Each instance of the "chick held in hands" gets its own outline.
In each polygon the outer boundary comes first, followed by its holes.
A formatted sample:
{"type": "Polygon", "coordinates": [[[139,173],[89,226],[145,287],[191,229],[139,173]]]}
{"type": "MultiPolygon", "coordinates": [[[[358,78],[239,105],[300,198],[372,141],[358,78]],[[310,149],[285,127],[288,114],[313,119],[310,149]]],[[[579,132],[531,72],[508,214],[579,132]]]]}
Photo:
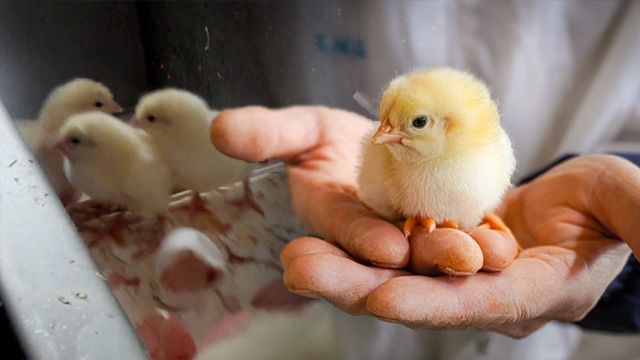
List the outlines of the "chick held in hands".
{"type": "Polygon", "coordinates": [[[133,128],[114,117],[100,112],[90,112],[70,117],[59,131],[56,147],[66,158],[65,169],[71,183],[94,200],[124,207],[131,211],[149,215],[159,215],[168,208],[170,198],[171,182],[169,170],[161,159],[157,150],[146,133],[138,129],[133,128]]]}
{"type": "Polygon", "coordinates": [[[448,68],[434,68],[403,75],[393,80],[383,94],[380,105],[380,123],[378,129],[364,140],[361,167],[358,179],[360,199],[372,209],[390,220],[406,219],[402,232],[408,237],[416,224],[422,224],[429,233],[438,227],[471,229],[483,221],[494,229],[510,232],[500,219],[492,213],[500,203],[510,183],[515,166],[515,159],[509,138],[500,125],[500,115],[487,87],[471,74],[448,68]]]}

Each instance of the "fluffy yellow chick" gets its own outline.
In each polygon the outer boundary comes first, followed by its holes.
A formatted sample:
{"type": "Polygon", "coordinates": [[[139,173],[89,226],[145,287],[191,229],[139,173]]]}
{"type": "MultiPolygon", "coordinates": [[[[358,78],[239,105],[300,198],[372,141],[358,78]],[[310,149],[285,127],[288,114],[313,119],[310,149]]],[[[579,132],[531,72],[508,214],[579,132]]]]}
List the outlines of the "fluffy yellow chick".
{"type": "Polygon", "coordinates": [[[100,83],[89,79],[77,78],[57,87],[51,91],[44,103],[36,121],[24,121],[19,128],[25,140],[32,150],[53,188],[64,203],[71,201],[78,195],[65,176],[63,170],[63,158],[52,146],[59,130],[67,118],[75,114],[91,111],[101,111],[107,113],[117,113],[122,111],[122,107],[115,101],[112,94],[108,88],[100,83]]]}
{"type": "Polygon", "coordinates": [[[248,163],[224,155],[214,147],[209,138],[209,130],[211,122],[217,114],[203,99],[187,91],[169,88],[152,92],[142,97],[136,107],[135,114],[130,123],[147,131],[157,145],[165,162],[170,166],[176,187],[195,191],[194,203],[198,203],[200,199],[197,193],[214,190],[222,186],[229,185],[241,180],[245,180],[245,202],[257,211],[262,212],[253,199],[249,188],[247,179],[250,169],[248,163]]]}
{"type": "Polygon", "coordinates": [[[59,133],[56,148],[67,158],[66,171],[71,183],[94,200],[124,207],[134,212],[140,212],[150,215],[159,214],[168,208],[171,186],[170,173],[147,134],[140,130],[133,128],[114,117],[100,112],[89,112],[70,117],[62,127],[59,133]]]}
{"type": "Polygon", "coordinates": [[[383,94],[381,99],[379,128],[365,139],[359,176],[359,198],[371,208],[391,220],[405,218],[404,233],[408,237],[416,223],[421,223],[430,233],[437,226],[455,228],[472,228],[484,220],[493,228],[508,231],[500,219],[490,213],[498,206],[510,183],[515,166],[515,159],[509,138],[500,125],[500,115],[487,87],[471,74],[448,68],[434,68],[403,75],[393,80],[383,94]]]}

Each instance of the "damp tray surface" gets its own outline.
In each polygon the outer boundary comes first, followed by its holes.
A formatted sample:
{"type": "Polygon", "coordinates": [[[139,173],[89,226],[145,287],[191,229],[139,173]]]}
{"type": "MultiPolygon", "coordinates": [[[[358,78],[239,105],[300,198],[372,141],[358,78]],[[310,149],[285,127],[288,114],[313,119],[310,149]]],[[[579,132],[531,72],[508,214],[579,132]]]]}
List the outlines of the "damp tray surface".
{"type": "Polygon", "coordinates": [[[172,357],[193,358],[217,346],[221,339],[236,337],[244,331],[250,333],[251,319],[275,317],[277,323],[287,318],[281,338],[304,336],[304,324],[317,315],[307,309],[313,307],[300,298],[286,292],[282,283],[279,253],[287,241],[304,233],[292,211],[285,172],[280,164],[272,164],[253,172],[250,182],[255,202],[249,207],[239,202],[244,190],[241,182],[201,196],[203,202],[197,207],[190,206],[192,193],[175,194],[170,209],[159,219],[147,219],[85,200],[64,209],[55,197],[4,111],[0,109],[0,134],[2,146],[0,153],[0,222],[2,233],[0,240],[0,275],[2,295],[17,333],[28,355],[34,358],[163,358],[172,357]],[[168,236],[179,228],[186,228],[198,236],[168,236]],[[126,225],[114,227],[115,222],[126,225]]]}

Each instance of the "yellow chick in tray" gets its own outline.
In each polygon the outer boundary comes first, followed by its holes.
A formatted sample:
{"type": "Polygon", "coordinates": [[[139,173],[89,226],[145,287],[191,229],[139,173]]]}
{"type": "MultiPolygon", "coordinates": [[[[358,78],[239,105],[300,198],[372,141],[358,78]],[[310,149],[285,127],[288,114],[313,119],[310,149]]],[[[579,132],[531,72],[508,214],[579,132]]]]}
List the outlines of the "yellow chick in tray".
{"type": "Polygon", "coordinates": [[[408,238],[416,224],[422,224],[429,233],[439,227],[469,229],[484,222],[494,229],[510,232],[501,219],[492,213],[499,204],[510,185],[510,180],[515,168],[515,159],[509,138],[500,125],[500,115],[486,85],[469,73],[447,68],[434,68],[403,75],[393,80],[383,94],[380,105],[380,123],[378,129],[368,135],[363,144],[361,168],[358,179],[360,199],[368,206],[389,220],[406,219],[402,230],[408,238]]]}

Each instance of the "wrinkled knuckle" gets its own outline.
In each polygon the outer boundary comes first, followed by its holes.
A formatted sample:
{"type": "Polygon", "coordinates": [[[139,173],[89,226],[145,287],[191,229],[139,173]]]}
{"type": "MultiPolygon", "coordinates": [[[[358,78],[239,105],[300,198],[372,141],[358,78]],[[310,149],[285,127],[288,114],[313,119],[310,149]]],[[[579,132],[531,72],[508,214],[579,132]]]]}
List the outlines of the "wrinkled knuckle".
{"type": "Polygon", "coordinates": [[[332,112],[337,111],[325,106],[314,106],[313,111],[314,123],[318,124],[322,130],[323,129],[329,127],[336,122],[332,121],[336,116],[332,116],[332,112]]]}
{"type": "Polygon", "coordinates": [[[544,308],[545,304],[541,303],[544,299],[528,299],[522,302],[510,305],[513,310],[504,318],[503,323],[515,323],[532,319],[536,317],[537,313],[534,309],[544,308]]]}

